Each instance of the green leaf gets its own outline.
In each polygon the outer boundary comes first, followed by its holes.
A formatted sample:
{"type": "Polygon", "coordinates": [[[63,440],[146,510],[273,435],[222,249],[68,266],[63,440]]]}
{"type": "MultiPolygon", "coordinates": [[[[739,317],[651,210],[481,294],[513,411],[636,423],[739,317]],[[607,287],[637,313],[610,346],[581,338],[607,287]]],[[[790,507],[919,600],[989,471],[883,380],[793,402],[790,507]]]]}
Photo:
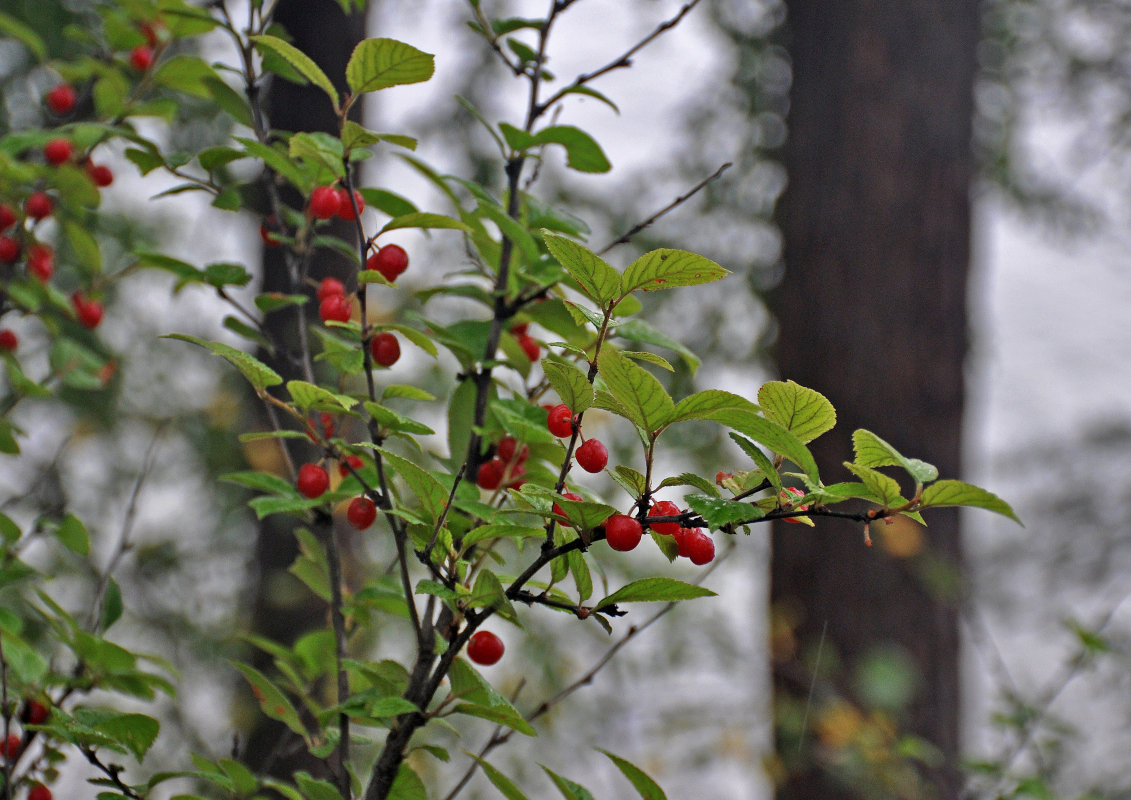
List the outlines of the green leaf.
{"type": "Polygon", "coordinates": [[[282,691],[263,674],[249,665],[233,662],[233,666],[247,679],[264,713],[269,717],[282,722],[291,730],[300,736],[305,737],[306,731],[300,719],[297,711],[282,691]]]}
{"type": "Polygon", "coordinates": [[[0,630],[0,643],[3,647],[5,659],[8,667],[20,681],[28,685],[35,685],[41,682],[48,671],[49,665],[46,659],[42,656],[22,638],[11,632],[0,630]]]}
{"type": "Polygon", "coordinates": [[[577,550],[573,550],[566,554],[570,571],[578,590],[578,603],[584,603],[592,594],[593,585],[589,568],[584,554],[577,550]]]}
{"type": "Polygon", "coordinates": [[[767,382],[758,391],[758,401],[766,417],[780,424],[806,444],[834,427],[836,420],[835,409],[825,397],[814,390],[802,386],[791,380],[786,382],[778,381],[767,382]]]}
{"type": "Polygon", "coordinates": [[[33,29],[9,14],[0,12],[0,32],[23,43],[40,61],[46,60],[48,52],[45,42],[33,29]]]}
{"type": "Polygon", "coordinates": [[[540,764],[542,768],[551,779],[556,787],[567,800],[594,800],[592,794],[585,788],[554,772],[545,766],[540,764]]]}
{"type": "Polygon", "coordinates": [[[225,359],[239,370],[249,381],[258,392],[262,393],[267,387],[280,384],[284,381],[276,372],[252,356],[222,343],[214,342],[209,342],[199,338],[183,334],[167,334],[162,337],[190,342],[204,348],[225,359]]]}
{"type": "Polygon", "coordinates": [[[435,213],[413,212],[392,218],[380,229],[379,234],[392,230],[412,228],[425,229],[450,229],[471,232],[471,227],[464,223],[451,217],[435,213]]]}
{"type": "MultiPolygon", "coordinates": [[[[615,335],[633,342],[659,346],[676,352],[688,367],[692,375],[695,374],[701,362],[694,352],[682,344],[663,333],[642,319],[633,319],[617,325],[614,331],[615,335]]],[[[618,314],[621,309],[618,305],[618,314]]]]}
{"type": "Polygon", "coordinates": [[[630,467],[622,465],[617,465],[614,470],[614,478],[629,494],[634,499],[638,498],[644,493],[646,486],[646,480],[644,475],[638,471],[630,467]]]}
{"type": "Polygon", "coordinates": [[[301,159],[306,163],[321,170],[322,174],[317,176],[318,183],[344,177],[343,153],[340,141],[320,132],[310,133],[301,132],[292,136],[289,141],[288,154],[293,159],[301,159]]]}
{"type": "Polygon", "coordinates": [[[119,584],[111,577],[107,582],[99,624],[98,632],[104,632],[120,618],[124,610],[122,595],[119,584]]]}
{"type": "Polygon", "coordinates": [[[89,274],[100,274],[102,267],[102,257],[101,250],[96,240],[84,226],[70,220],[65,220],[62,224],[69,245],[73,251],[76,262],[80,265],[83,272],[89,274]]]}
{"type": "Polygon", "coordinates": [[[56,531],[56,535],[60,542],[71,551],[84,556],[90,553],[90,536],[85,526],[73,513],[68,513],[58,527],[56,531]]]}
{"type": "Polygon", "coordinates": [[[730,524],[751,521],[765,516],[763,511],[749,503],[732,500],[701,495],[689,495],[685,499],[689,507],[703,518],[711,529],[718,529],[730,524]]]}
{"type": "Polygon", "coordinates": [[[502,538],[528,539],[545,537],[545,531],[540,527],[524,526],[504,524],[487,524],[476,527],[463,536],[459,543],[464,550],[479,542],[502,538]]]}
{"type": "Polygon", "coordinates": [[[1008,503],[985,489],[956,480],[940,480],[925,488],[920,499],[920,510],[929,507],[958,506],[982,508],[1005,516],[1020,524],[1022,524],[1008,503]]]}
{"type": "Polygon", "coordinates": [[[398,768],[397,774],[387,796],[391,800],[428,800],[427,790],[422,780],[408,764],[402,762],[398,768]]]}
{"type": "Polygon", "coordinates": [[[395,86],[429,81],[434,72],[434,56],[419,50],[405,43],[385,38],[363,40],[353,51],[346,69],[346,76],[349,87],[354,94],[376,91],[395,86]]]}
{"type": "Polygon", "coordinates": [[[488,762],[476,755],[467,751],[463,751],[467,755],[477,761],[490,782],[500,791],[507,800],[529,800],[509,778],[488,762]]]}
{"type": "Polygon", "coordinates": [[[928,483],[937,479],[938,471],[936,467],[920,460],[906,458],[893,447],[869,431],[859,428],[852,436],[856,463],[865,467],[899,466],[909,473],[917,483],[928,483]]]}
{"type": "Polygon", "coordinates": [[[445,507],[450,491],[431,474],[412,462],[384,448],[375,448],[405,482],[421,502],[423,508],[433,521],[437,520],[445,507]]]}
{"type": "Polygon", "coordinates": [[[137,758],[140,762],[155,740],[159,732],[159,722],[151,717],[134,713],[122,713],[108,710],[81,708],[74,711],[74,718],[84,726],[94,730],[120,744],[137,758]]]}
{"type": "Polygon", "coordinates": [[[738,444],[747,455],[751,457],[761,474],[770,481],[775,491],[779,493],[782,491],[781,475],[766,455],[751,441],[734,433],[730,433],[730,438],[738,444]]]}
{"type": "Polygon", "coordinates": [[[180,54],[164,60],[158,66],[153,75],[153,81],[160,86],[197,97],[206,98],[211,96],[211,91],[205,82],[207,78],[216,78],[216,72],[207,62],[195,56],[180,54]]]}
{"type": "Polygon", "coordinates": [[[583,412],[593,406],[594,390],[585,373],[572,364],[547,358],[542,363],[544,374],[564,404],[568,406],[574,414],[583,412]]]}
{"type": "Polygon", "coordinates": [[[899,484],[896,480],[873,469],[849,462],[845,462],[845,466],[860,479],[867,489],[877,500],[884,507],[903,505],[907,502],[901,495],[899,484]]]}
{"type": "Polygon", "coordinates": [[[713,591],[670,578],[662,577],[650,577],[634,581],[602,599],[595,607],[599,608],[618,603],[631,602],[669,602],[717,595],[713,591]]]}
{"type": "Polygon", "coordinates": [[[609,390],[626,414],[628,419],[636,424],[649,438],[653,437],[671,421],[674,411],[674,403],[658,380],[646,370],[630,361],[607,344],[598,357],[599,373],[609,390]]]}
{"type": "Polygon", "coordinates": [[[599,748],[595,748],[609,758],[630,782],[643,800],[667,800],[666,795],[655,781],[639,768],[630,762],[610,752],[599,748]]]}
{"type": "Polygon", "coordinates": [[[649,252],[633,261],[626,269],[622,278],[621,293],[626,295],[639,289],[649,291],[704,284],[718,280],[728,275],[729,271],[705,257],[685,251],[669,249],[660,249],[649,252]]]}
{"type": "Polygon", "coordinates": [[[338,93],[329,79],[318,65],[304,53],[289,43],[277,37],[269,35],[259,35],[250,37],[262,54],[265,49],[275,53],[284,59],[307,80],[322,89],[329,96],[336,109],[340,104],[338,93]]]}
{"type": "Polygon", "coordinates": [[[543,235],[546,245],[550,252],[590,299],[603,307],[624,293],[621,289],[621,277],[615,269],[597,255],[580,244],[564,237],[543,230],[543,235]]]}
{"type": "Polygon", "coordinates": [[[433,429],[420,422],[379,404],[371,402],[365,402],[364,407],[374,421],[382,428],[395,432],[418,435],[429,435],[435,433],[433,429]]]}
{"type": "Polygon", "coordinates": [[[474,586],[471,593],[466,599],[468,608],[478,608],[482,607],[495,609],[497,613],[505,619],[517,623],[517,615],[512,605],[505,595],[505,591],[498,577],[492,571],[484,569],[479,572],[474,586]]]}
{"type": "Polygon", "coordinates": [[[21,536],[21,532],[19,526],[9,517],[0,512],[0,539],[9,544],[16,542],[21,536]]]}
{"type": "Polygon", "coordinates": [[[358,401],[346,395],[335,394],[316,385],[303,381],[293,380],[288,382],[286,387],[295,403],[304,413],[312,410],[336,413],[350,410],[358,401]]]}
{"type": "Polygon", "coordinates": [[[706,418],[727,426],[793,461],[815,484],[820,480],[816,462],[808,449],[800,440],[779,424],[750,411],[731,407],[713,412],[706,418]]]}
{"type": "Polygon", "coordinates": [[[305,798],[309,800],[342,800],[342,796],[334,784],[327,780],[313,777],[304,771],[294,773],[295,782],[305,798]]]}
{"type": "Polygon", "coordinates": [[[759,410],[758,406],[736,394],[722,390],[707,390],[689,395],[676,404],[669,424],[686,420],[713,420],[718,412],[730,409],[753,415],[757,414],[759,410]]]}
{"type": "Polygon", "coordinates": [[[560,144],[566,149],[567,159],[567,166],[580,172],[593,173],[609,172],[611,165],[601,148],[593,138],[579,128],[564,125],[548,127],[537,132],[531,138],[530,145],[535,146],[550,144],[560,144]]]}

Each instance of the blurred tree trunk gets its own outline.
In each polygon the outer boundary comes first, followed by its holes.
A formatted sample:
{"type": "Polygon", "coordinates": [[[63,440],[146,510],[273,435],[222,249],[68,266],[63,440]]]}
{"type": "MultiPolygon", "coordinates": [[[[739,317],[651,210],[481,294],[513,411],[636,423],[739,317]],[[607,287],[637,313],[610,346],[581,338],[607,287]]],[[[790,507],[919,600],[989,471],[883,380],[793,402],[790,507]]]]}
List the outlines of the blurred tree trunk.
{"type": "MultiPolygon", "coordinates": [[[[785,158],[789,184],[778,209],[787,271],[772,300],[778,323],[776,354],[782,377],[822,390],[838,409],[838,429],[816,441],[813,448],[827,483],[851,477],[838,465],[853,458],[850,433],[860,426],[877,432],[901,452],[935,463],[944,477],[960,476],[968,262],[970,257],[970,188],[974,169],[971,141],[979,15],[975,0],[910,0],[906,2],[790,0],[786,31],[794,71],[785,158]]],[[[865,796],[838,784],[819,764],[821,748],[835,742],[821,714],[834,694],[866,707],[855,678],[868,657],[901,648],[918,672],[918,688],[898,717],[902,728],[935,744],[946,761],[926,774],[934,797],[955,798],[959,790],[959,641],[955,580],[962,558],[956,512],[932,511],[922,548],[916,546],[918,530],[880,524],[871,530],[878,546],[865,548],[860,526],[818,520],[816,528],[779,524],[773,535],[772,588],[776,709],[794,709],[792,731],[778,719],[778,751],[791,770],[777,797],[809,800],[865,796]],[[800,748],[796,722],[814,689],[800,748]],[[814,673],[814,658],[819,647],[823,656],[814,673]]]]}
{"type": "MultiPolygon", "coordinates": [[[[286,572],[298,553],[293,531],[294,524],[278,514],[262,521],[256,544],[251,629],[256,634],[284,644],[291,643],[310,630],[325,623],[327,610],[323,604],[313,602],[309,591],[286,572]]],[[[346,90],[345,67],[356,44],[364,37],[364,15],[345,15],[336,0],[281,0],[273,18],[291,35],[293,44],[313,59],[342,93],[346,90]]],[[[266,95],[267,123],[275,130],[337,132],[339,126],[330,103],[322,90],[274,78],[266,95]]],[[[256,728],[250,732],[242,758],[255,768],[289,776],[298,768],[321,774],[322,763],[309,759],[305,749],[283,724],[258,715],[256,728]]],[[[314,292],[310,287],[292,287],[280,249],[263,249],[263,292],[314,292]]],[[[298,352],[295,321],[289,312],[266,315],[265,324],[274,340],[285,342],[298,352]]],[[[330,275],[344,278],[349,268],[341,256],[322,250],[311,264],[310,273],[316,279],[330,275]]],[[[262,352],[256,354],[287,380],[305,378],[291,361],[262,352]]],[[[314,456],[313,448],[301,442],[291,448],[292,459],[299,465],[314,456]]],[[[250,661],[259,669],[270,669],[271,657],[257,650],[250,661]]],[[[294,208],[301,208],[303,201],[289,186],[282,199],[294,208]]],[[[306,303],[305,312],[317,322],[317,301],[306,303]]],[[[343,235],[349,236],[353,226],[343,223],[343,235]]]]}

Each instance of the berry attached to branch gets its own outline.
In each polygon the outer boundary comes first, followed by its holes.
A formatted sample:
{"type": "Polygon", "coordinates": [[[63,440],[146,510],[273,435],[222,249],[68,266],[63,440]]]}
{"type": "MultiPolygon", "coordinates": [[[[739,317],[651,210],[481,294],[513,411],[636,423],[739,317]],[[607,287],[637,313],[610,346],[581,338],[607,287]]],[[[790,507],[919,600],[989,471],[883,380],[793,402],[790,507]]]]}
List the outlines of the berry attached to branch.
{"type": "Polygon", "coordinates": [[[381,332],[374,337],[370,343],[371,354],[375,363],[383,367],[390,367],[398,361],[401,355],[399,342],[395,335],[389,332],[381,332]]]}
{"type": "Polygon", "coordinates": [[[564,404],[559,404],[550,409],[548,413],[547,426],[550,432],[554,435],[560,438],[564,438],[569,437],[572,433],[572,422],[573,416],[569,407],[564,404]]]}
{"type": "Polygon", "coordinates": [[[610,517],[605,523],[606,539],[610,547],[614,550],[625,552],[633,550],[639,543],[642,537],[642,529],[640,523],[635,519],[625,515],[617,514],[610,517]]]}
{"type": "Polygon", "coordinates": [[[77,100],[77,96],[74,88],[67,84],[59,84],[49,91],[45,97],[45,102],[48,108],[55,114],[61,116],[70,112],[74,107],[77,100]]]}
{"type": "Polygon", "coordinates": [[[50,196],[43,192],[35,192],[29,196],[25,202],[25,211],[27,216],[35,220],[40,220],[50,215],[54,209],[54,204],[50,196]]]}
{"type": "Polygon", "coordinates": [[[358,530],[364,530],[371,526],[377,517],[377,508],[374,502],[368,497],[363,495],[352,499],[347,509],[347,519],[351,526],[358,530]]]}
{"type": "Polygon", "coordinates": [[[309,210],[312,217],[319,219],[329,219],[337,215],[341,206],[341,199],[336,188],[331,186],[321,186],[314,189],[310,197],[309,210]]]}
{"type": "Polygon", "coordinates": [[[319,315],[323,323],[334,321],[345,323],[349,321],[352,315],[352,307],[350,302],[344,295],[337,294],[328,296],[322,300],[319,306],[319,315]]]}
{"type": "Polygon", "coordinates": [[[590,438],[579,447],[576,452],[576,458],[579,465],[586,471],[590,473],[599,473],[604,469],[608,462],[609,455],[606,446],[598,439],[590,438]]]}
{"type": "Polygon", "coordinates": [[[67,162],[71,159],[74,151],[73,145],[69,140],[61,138],[49,140],[44,147],[44,156],[47,162],[57,166],[67,162]]]}
{"type": "Polygon", "coordinates": [[[366,269],[378,271],[389,283],[395,282],[396,278],[407,270],[409,263],[408,253],[399,246],[391,243],[381,248],[367,259],[366,269]]]}
{"type": "Polygon", "coordinates": [[[100,301],[88,299],[82,291],[76,291],[72,296],[71,301],[79,322],[88,329],[94,329],[99,325],[103,317],[104,310],[100,301]]]}
{"type": "Polygon", "coordinates": [[[317,464],[306,463],[299,470],[296,485],[298,492],[307,498],[314,499],[320,497],[328,490],[330,481],[327,471],[317,464]]]}
{"type": "MultiPolygon", "coordinates": [[[[676,516],[682,513],[675,503],[668,501],[658,501],[653,505],[648,514],[649,518],[676,516]]],[[[678,522],[649,522],[649,526],[652,530],[661,535],[675,536],[681,528],[678,522]]]]}
{"type": "Polygon", "coordinates": [[[14,352],[18,347],[18,337],[11,329],[4,328],[0,330],[0,351],[5,352],[14,352]]]}
{"type": "Polygon", "coordinates": [[[473,634],[467,645],[467,655],[474,663],[485,666],[489,666],[498,662],[502,657],[505,649],[504,644],[500,638],[492,632],[481,630],[473,634]]]}

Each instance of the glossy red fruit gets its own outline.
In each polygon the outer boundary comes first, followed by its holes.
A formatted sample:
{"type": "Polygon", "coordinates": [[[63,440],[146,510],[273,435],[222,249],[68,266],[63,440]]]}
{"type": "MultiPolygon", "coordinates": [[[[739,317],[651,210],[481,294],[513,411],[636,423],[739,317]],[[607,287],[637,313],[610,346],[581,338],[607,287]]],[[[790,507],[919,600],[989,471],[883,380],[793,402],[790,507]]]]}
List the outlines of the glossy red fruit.
{"type": "Polygon", "coordinates": [[[408,253],[399,246],[391,243],[381,248],[367,259],[367,269],[376,270],[389,282],[395,282],[396,278],[407,270],[409,263],[408,253]]]}
{"type": "Polygon", "coordinates": [[[617,514],[610,517],[605,524],[606,539],[610,547],[614,550],[625,552],[633,550],[641,540],[643,531],[639,522],[635,519],[625,515],[617,514]]]}
{"type": "Polygon", "coordinates": [[[323,323],[334,321],[345,323],[350,320],[352,313],[352,307],[350,301],[343,295],[329,295],[322,300],[319,307],[319,314],[323,323]]]}
{"type": "Polygon", "coordinates": [[[42,283],[47,283],[52,277],[54,270],[54,257],[53,250],[47,245],[37,242],[28,249],[27,269],[30,274],[42,283]]]}
{"type": "Polygon", "coordinates": [[[154,53],[153,48],[147,45],[140,45],[132,50],[129,57],[129,62],[133,68],[144,73],[152,65],[154,53]]]}
{"type": "Polygon", "coordinates": [[[52,792],[48,787],[42,784],[35,784],[30,789],[27,796],[27,800],[52,800],[52,792]]]}
{"type": "Polygon", "coordinates": [[[104,311],[103,305],[99,301],[90,299],[81,291],[76,291],[71,298],[73,308],[80,324],[89,329],[94,329],[99,325],[103,317],[104,311]]]}
{"type": "Polygon", "coordinates": [[[22,740],[20,736],[14,733],[9,735],[6,741],[0,742],[0,756],[12,761],[17,759],[22,749],[22,740]]]}
{"type": "MultiPolygon", "coordinates": [[[[350,195],[344,187],[339,187],[337,191],[339,199],[339,208],[336,215],[341,219],[348,221],[352,221],[356,219],[353,207],[350,201],[350,195]]],[[[365,206],[364,200],[358,191],[354,190],[353,197],[357,207],[358,212],[364,211],[365,206]]]]}
{"type": "Polygon", "coordinates": [[[351,467],[355,471],[359,471],[364,468],[364,462],[362,458],[356,455],[349,455],[345,460],[339,464],[339,473],[343,478],[350,474],[351,467]]]}
{"type": "Polygon", "coordinates": [[[54,206],[53,202],[49,195],[43,192],[35,192],[29,196],[25,202],[25,212],[28,217],[37,220],[42,219],[48,216],[52,213],[54,206]]]}
{"type": "Polygon", "coordinates": [[[28,700],[25,705],[23,710],[22,719],[25,723],[33,725],[40,725],[47,719],[49,712],[47,707],[42,703],[36,700],[28,700]]]}
{"type": "Polygon", "coordinates": [[[317,498],[323,495],[329,487],[329,476],[326,470],[317,464],[307,463],[300,467],[296,483],[296,487],[300,494],[311,499],[317,498]]]}
{"type": "Polygon", "coordinates": [[[347,509],[347,519],[351,526],[359,530],[363,530],[371,526],[377,517],[377,508],[374,502],[368,497],[363,495],[355,498],[351,501],[347,509]]]}
{"type": "Polygon", "coordinates": [[[678,556],[689,558],[691,552],[690,547],[691,537],[695,534],[696,529],[682,527],[673,535],[678,549],[678,556]]]}
{"type": "Polygon", "coordinates": [[[321,301],[328,297],[336,295],[345,296],[345,288],[342,282],[334,278],[325,278],[319,284],[316,294],[317,298],[321,301]]]}
{"type": "Polygon", "coordinates": [[[517,454],[517,462],[521,464],[526,461],[529,456],[530,451],[529,446],[525,445],[519,451],[517,439],[510,435],[505,435],[498,443],[496,452],[499,458],[508,463],[515,460],[517,454]]]}
{"type": "Polygon", "coordinates": [[[498,636],[488,631],[480,630],[472,635],[467,646],[467,655],[474,663],[485,666],[489,666],[496,663],[502,658],[505,648],[504,644],[498,636]]]}
{"type": "Polygon", "coordinates": [[[550,409],[548,413],[547,427],[552,434],[560,438],[570,437],[572,431],[572,420],[573,416],[569,407],[564,404],[559,404],[550,409]]]}
{"type": "Polygon", "coordinates": [[[0,203],[0,231],[6,230],[17,222],[18,218],[12,208],[8,204],[0,203]]]}
{"type": "MultiPolygon", "coordinates": [[[[583,501],[584,499],[580,494],[568,491],[563,493],[563,498],[575,501],[583,501]]],[[[552,512],[568,519],[568,514],[556,503],[553,503],[552,512]]]]}
{"type": "MultiPolygon", "coordinates": [[[[651,508],[648,515],[649,518],[674,516],[682,513],[678,506],[674,503],[669,501],[658,501],[651,508]]],[[[681,527],[678,522],[659,522],[655,523],[649,522],[649,527],[658,534],[675,536],[681,527]]]]}
{"type": "Polygon", "coordinates": [[[67,84],[59,84],[49,91],[45,97],[45,103],[52,112],[60,116],[69,113],[74,107],[77,100],[77,96],[74,88],[67,84]]]}
{"type": "Polygon", "coordinates": [[[9,263],[15,262],[19,257],[21,249],[18,240],[7,236],[0,235],[0,262],[9,263]]]}
{"type": "Polygon", "coordinates": [[[494,491],[500,487],[506,468],[506,464],[497,457],[495,457],[481,464],[477,470],[476,479],[477,485],[481,488],[490,491],[494,491]]]}
{"type": "Polygon", "coordinates": [[[44,147],[44,156],[46,161],[53,165],[60,165],[70,160],[74,151],[73,145],[69,140],[61,138],[49,140],[44,147]]]}
{"type": "MultiPolygon", "coordinates": [[[[788,505],[793,499],[788,495],[793,495],[793,497],[800,497],[804,496],[805,492],[799,488],[795,487],[784,487],[781,497],[783,501],[783,505],[788,505]]],[[[783,518],[783,522],[794,524],[802,524],[798,518],[783,518]]],[[[808,511],[809,505],[801,505],[795,509],[799,511],[808,511]]]]}
{"type": "Polygon", "coordinates": [[[374,362],[383,367],[390,367],[399,360],[401,353],[399,342],[395,335],[387,331],[377,334],[370,342],[371,354],[374,362]]]}
{"type": "Polygon", "coordinates": [[[14,352],[18,347],[19,342],[16,334],[10,329],[5,328],[0,330],[0,351],[9,352],[14,352]]]}
{"type": "Polygon", "coordinates": [[[311,215],[318,219],[330,219],[338,213],[341,204],[337,189],[331,186],[321,186],[314,189],[310,197],[309,210],[311,215]]]}
{"type": "Polygon", "coordinates": [[[699,530],[694,530],[685,536],[689,559],[696,565],[703,565],[712,561],[715,555],[715,544],[709,535],[699,530]]]}
{"type": "Polygon", "coordinates": [[[97,187],[104,188],[110,186],[114,180],[114,176],[112,170],[108,167],[104,165],[97,165],[92,162],[87,161],[85,168],[88,175],[97,187]]]}
{"type": "Polygon", "coordinates": [[[533,337],[524,334],[518,337],[518,342],[527,357],[531,362],[535,362],[539,360],[541,352],[539,343],[533,337]]]}
{"type": "Polygon", "coordinates": [[[602,471],[608,463],[608,451],[605,445],[598,439],[590,438],[579,447],[576,452],[576,459],[579,465],[586,471],[592,473],[597,473],[602,471]]]}

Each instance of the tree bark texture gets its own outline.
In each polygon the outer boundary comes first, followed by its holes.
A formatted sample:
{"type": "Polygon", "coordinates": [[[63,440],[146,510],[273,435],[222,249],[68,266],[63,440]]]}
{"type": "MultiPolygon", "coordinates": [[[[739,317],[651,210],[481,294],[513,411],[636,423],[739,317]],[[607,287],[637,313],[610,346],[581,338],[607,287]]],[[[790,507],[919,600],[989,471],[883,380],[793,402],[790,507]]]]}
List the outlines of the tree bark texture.
{"type": "MultiPolygon", "coordinates": [[[[874,431],[906,455],[935,463],[943,477],[959,477],[967,326],[965,312],[970,243],[970,188],[974,167],[971,144],[979,5],[972,0],[798,0],[788,2],[787,37],[794,72],[784,160],[789,182],[778,209],[784,240],[785,275],[771,299],[778,323],[776,355],[782,377],[822,391],[838,410],[838,428],[812,443],[826,483],[852,478],[840,465],[853,459],[850,433],[859,426],[874,431]]],[[[854,798],[865,795],[841,784],[820,762],[832,743],[821,737],[821,720],[833,691],[855,703],[853,674],[878,646],[895,644],[910,656],[919,674],[919,688],[899,718],[905,729],[931,741],[945,756],[946,764],[925,773],[936,798],[957,798],[959,785],[959,633],[953,583],[938,580],[962,563],[957,514],[948,509],[928,513],[925,549],[896,558],[883,545],[885,524],[872,526],[877,547],[865,548],[860,526],[819,519],[815,528],[778,524],[773,533],[772,588],[776,708],[808,706],[803,745],[779,732],[779,753],[790,770],[777,795],[784,800],[854,798]],[[818,648],[824,657],[813,667],[818,648]]],[[[906,479],[889,471],[910,492],[906,479]]]]}

